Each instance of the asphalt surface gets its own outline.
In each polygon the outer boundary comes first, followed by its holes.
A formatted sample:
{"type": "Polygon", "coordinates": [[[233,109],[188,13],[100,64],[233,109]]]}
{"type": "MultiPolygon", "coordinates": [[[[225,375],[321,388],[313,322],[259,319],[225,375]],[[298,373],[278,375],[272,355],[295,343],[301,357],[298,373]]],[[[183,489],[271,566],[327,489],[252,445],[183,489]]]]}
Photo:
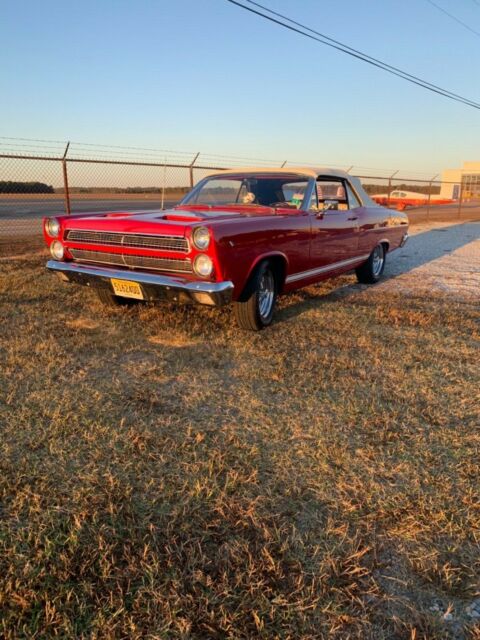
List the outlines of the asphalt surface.
{"type": "MultiPolygon", "coordinates": [[[[17,219],[42,217],[46,215],[59,215],[65,213],[65,204],[62,198],[49,199],[48,197],[26,198],[8,198],[0,198],[0,222],[4,219],[17,219]]],[[[71,203],[72,213],[115,211],[130,211],[135,210],[142,211],[157,210],[161,208],[161,200],[143,199],[138,198],[132,199],[125,198],[97,199],[78,199],[72,198],[71,203]]],[[[458,211],[458,204],[451,205],[431,205],[429,209],[430,213],[444,213],[452,218],[458,211]]],[[[414,215],[418,213],[427,213],[427,207],[407,208],[406,213],[414,215]]],[[[461,211],[466,212],[480,208],[478,203],[472,204],[464,203],[461,211]]],[[[178,203],[178,200],[164,200],[164,208],[170,207],[178,203]]]]}
{"type": "MultiPolygon", "coordinates": [[[[65,204],[63,199],[50,200],[43,198],[9,199],[0,199],[0,223],[5,219],[29,219],[41,217],[48,215],[60,215],[65,213],[65,204]]],[[[110,211],[142,211],[157,210],[161,208],[161,201],[134,199],[99,199],[93,200],[87,199],[71,200],[72,213],[88,213],[110,211]]],[[[170,207],[179,201],[165,200],[164,208],[170,207]]]]}
{"type": "MultiPolygon", "coordinates": [[[[60,215],[65,213],[65,204],[62,198],[51,199],[44,197],[34,198],[0,198],[0,237],[22,236],[37,235],[41,232],[41,220],[44,216],[53,215],[60,215]]],[[[124,211],[158,211],[161,207],[161,200],[144,199],[112,198],[110,199],[75,199],[71,201],[72,214],[79,213],[94,213],[124,211]]],[[[480,205],[476,204],[470,204],[464,203],[459,216],[458,205],[434,205],[428,207],[409,208],[406,212],[413,223],[430,219],[450,221],[476,217],[480,218],[480,205]]],[[[164,208],[168,208],[177,204],[179,200],[164,200],[164,208]]]]}
{"type": "MultiPolygon", "coordinates": [[[[0,199],[0,237],[31,236],[41,234],[41,222],[43,217],[52,215],[65,215],[65,205],[62,199],[48,200],[39,198],[29,199],[0,199]]],[[[161,201],[134,199],[100,199],[94,200],[86,199],[84,200],[73,200],[71,204],[72,214],[126,211],[158,211],[161,207],[161,201]]],[[[174,205],[179,201],[164,200],[164,208],[168,208],[174,205]]]]}

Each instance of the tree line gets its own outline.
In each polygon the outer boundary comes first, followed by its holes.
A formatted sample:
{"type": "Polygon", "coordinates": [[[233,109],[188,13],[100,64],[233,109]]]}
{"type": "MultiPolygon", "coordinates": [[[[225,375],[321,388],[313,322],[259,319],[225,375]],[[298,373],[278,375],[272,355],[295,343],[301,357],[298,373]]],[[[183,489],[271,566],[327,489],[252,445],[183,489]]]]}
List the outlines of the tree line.
{"type": "Polygon", "coordinates": [[[31,193],[35,194],[40,193],[55,193],[53,186],[40,182],[33,181],[31,182],[9,181],[0,181],[0,193],[31,193]]]}

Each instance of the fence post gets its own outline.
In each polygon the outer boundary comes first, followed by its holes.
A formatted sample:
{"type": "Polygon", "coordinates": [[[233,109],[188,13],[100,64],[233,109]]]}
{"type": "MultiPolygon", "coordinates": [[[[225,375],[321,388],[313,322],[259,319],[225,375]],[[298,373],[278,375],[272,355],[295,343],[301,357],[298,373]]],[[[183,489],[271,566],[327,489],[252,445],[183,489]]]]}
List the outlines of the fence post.
{"type": "Polygon", "coordinates": [[[167,168],[166,161],[166,157],[164,162],[163,169],[163,183],[162,187],[161,204],[161,210],[164,210],[165,190],[166,186],[166,166],[167,168]]]}
{"type": "Polygon", "coordinates": [[[190,188],[193,188],[194,184],[194,180],[193,169],[194,165],[200,154],[200,152],[198,152],[195,156],[193,160],[189,166],[190,186],[190,188]]]}
{"type": "Polygon", "coordinates": [[[460,185],[459,202],[458,214],[458,218],[462,217],[461,216],[462,205],[463,195],[463,175],[461,181],[460,185]]]}
{"type": "Polygon", "coordinates": [[[397,170],[389,177],[388,188],[387,207],[391,206],[390,205],[391,184],[393,177],[398,174],[399,170],[397,170]]]}
{"type": "Polygon", "coordinates": [[[68,142],[65,149],[62,160],[63,179],[64,185],[64,193],[66,213],[69,215],[71,214],[71,207],[69,189],[67,167],[67,155],[70,143],[68,142]]]}
{"type": "Polygon", "coordinates": [[[429,189],[427,207],[427,211],[426,216],[427,222],[429,219],[430,210],[431,196],[431,190],[433,182],[438,176],[438,174],[435,174],[431,179],[430,183],[429,184],[429,189]]]}

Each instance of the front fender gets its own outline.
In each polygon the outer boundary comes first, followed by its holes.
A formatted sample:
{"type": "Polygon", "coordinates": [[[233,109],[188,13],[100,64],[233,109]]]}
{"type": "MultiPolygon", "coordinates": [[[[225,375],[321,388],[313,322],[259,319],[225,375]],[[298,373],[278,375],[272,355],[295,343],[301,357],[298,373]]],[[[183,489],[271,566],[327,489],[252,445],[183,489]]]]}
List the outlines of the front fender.
{"type": "Polygon", "coordinates": [[[283,281],[279,287],[279,293],[282,290],[285,277],[288,271],[288,267],[289,263],[288,258],[283,252],[277,251],[266,251],[256,256],[255,258],[251,263],[248,270],[242,280],[237,284],[238,300],[247,299],[253,291],[254,280],[253,276],[258,265],[263,261],[268,259],[278,261],[282,264],[283,272],[283,281]]]}

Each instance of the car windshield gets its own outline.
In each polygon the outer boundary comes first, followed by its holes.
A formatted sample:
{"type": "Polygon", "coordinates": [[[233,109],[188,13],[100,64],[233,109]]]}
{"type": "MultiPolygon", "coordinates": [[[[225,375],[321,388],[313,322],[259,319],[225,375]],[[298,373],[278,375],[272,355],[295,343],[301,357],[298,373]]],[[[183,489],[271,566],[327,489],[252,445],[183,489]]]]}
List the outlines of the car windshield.
{"type": "Polygon", "coordinates": [[[294,209],[301,209],[310,179],[294,174],[271,174],[250,174],[218,176],[212,176],[199,183],[183,200],[181,204],[219,206],[271,206],[286,207],[294,209]]]}

